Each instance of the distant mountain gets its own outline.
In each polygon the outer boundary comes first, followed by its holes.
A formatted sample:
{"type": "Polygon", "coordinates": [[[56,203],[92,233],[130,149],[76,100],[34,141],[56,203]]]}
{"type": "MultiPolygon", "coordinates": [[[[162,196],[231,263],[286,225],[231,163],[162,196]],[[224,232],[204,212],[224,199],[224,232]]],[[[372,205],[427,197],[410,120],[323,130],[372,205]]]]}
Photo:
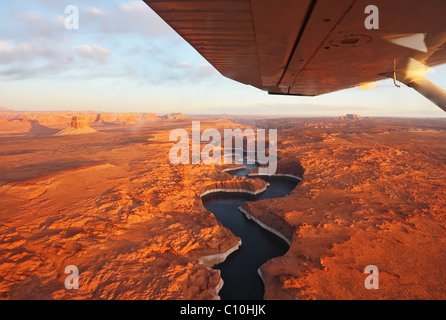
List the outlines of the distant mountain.
{"type": "Polygon", "coordinates": [[[341,116],[337,119],[342,120],[364,120],[364,118],[357,114],[346,114],[345,116],[341,116]]]}
{"type": "Polygon", "coordinates": [[[182,113],[170,113],[166,115],[165,118],[169,120],[178,120],[185,119],[185,115],[182,113]]]}

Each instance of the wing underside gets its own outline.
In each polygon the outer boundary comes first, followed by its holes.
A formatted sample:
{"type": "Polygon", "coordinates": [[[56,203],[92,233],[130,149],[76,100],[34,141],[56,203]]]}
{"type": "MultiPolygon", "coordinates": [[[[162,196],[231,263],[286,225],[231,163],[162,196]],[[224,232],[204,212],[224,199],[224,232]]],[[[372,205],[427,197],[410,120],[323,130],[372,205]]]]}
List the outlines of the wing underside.
{"type": "Polygon", "coordinates": [[[356,86],[362,83],[376,81],[395,76],[400,80],[404,78],[413,59],[425,66],[432,67],[446,62],[446,21],[444,17],[446,10],[446,0],[374,0],[373,4],[379,11],[379,29],[368,30],[364,24],[368,15],[364,10],[371,2],[362,0],[222,0],[196,0],[156,1],[144,0],[148,5],[189,43],[224,76],[275,94],[284,94],[313,96],[356,86]]]}

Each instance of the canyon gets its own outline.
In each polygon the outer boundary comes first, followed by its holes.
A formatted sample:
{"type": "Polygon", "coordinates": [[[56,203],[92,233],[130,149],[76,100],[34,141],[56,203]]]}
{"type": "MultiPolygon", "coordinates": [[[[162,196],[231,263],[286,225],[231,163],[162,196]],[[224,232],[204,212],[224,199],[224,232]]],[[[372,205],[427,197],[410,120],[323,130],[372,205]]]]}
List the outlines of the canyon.
{"type": "Polygon", "coordinates": [[[265,286],[265,299],[446,299],[446,275],[441,271],[446,262],[445,208],[446,203],[446,119],[360,118],[355,117],[296,119],[237,117],[162,117],[150,114],[49,113],[0,111],[0,299],[217,299],[225,281],[213,266],[223,261],[240,246],[240,239],[224,226],[204,207],[201,196],[216,190],[246,190],[254,195],[268,187],[268,183],[256,176],[258,169],[250,172],[251,178],[234,176],[227,171],[241,165],[172,164],[169,160],[169,151],[174,143],[169,140],[169,133],[178,127],[190,131],[192,121],[200,120],[202,129],[253,128],[278,130],[277,143],[278,161],[276,174],[303,178],[302,182],[286,197],[245,202],[240,210],[247,216],[280,233],[291,245],[286,253],[263,264],[259,271],[265,286]],[[73,116],[80,116],[96,132],[72,135],[55,135],[70,126],[73,116]],[[364,288],[365,269],[369,264],[379,267],[380,285],[378,291],[364,288]],[[69,264],[79,267],[79,290],[68,290],[64,287],[65,269],[69,264]]]}

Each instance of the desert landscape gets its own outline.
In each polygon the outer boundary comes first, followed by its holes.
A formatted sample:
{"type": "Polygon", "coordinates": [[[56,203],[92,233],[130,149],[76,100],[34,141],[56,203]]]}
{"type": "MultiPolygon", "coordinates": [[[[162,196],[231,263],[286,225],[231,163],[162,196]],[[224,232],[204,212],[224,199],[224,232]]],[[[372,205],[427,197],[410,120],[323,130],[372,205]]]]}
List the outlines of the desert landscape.
{"type": "Polygon", "coordinates": [[[267,183],[259,177],[249,179],[232,175],[227,170],[238,165],[171,164],[168,153],[174,143],[168,140],[170,131],[179,127],[190,131],[192,121],[201,121],[201,129],[257,128],[278,130],[278,174],[302,177],[302,182],[286,197],[245,202],[239,212],[281,234],[290,242],[288,252],[263,264],[259,271],[265,286],[264,299],[446,299],[446,276],[442,269],[446,263],[446,119],[384,118],[364,118],[350,115],[330,118],[294,118],[225,116],[189,117],[175,113],[165,115],[82,112],[25,112],[2,110],[0,114],[0,293],[0,299],[182,299],[205,300],[218,299],[224,280],[214,266],[222,262],[244,243],[205,209],[201,196],[213,190],[243,190],[255,193],[267,188],[267,183]],[[67,290],[64,285],[65,269],[69,264],[79,267],[79,290],[67,290]],[[379,290],[366,290],[364,268],[372,264],[379,268],[379,290]]]}

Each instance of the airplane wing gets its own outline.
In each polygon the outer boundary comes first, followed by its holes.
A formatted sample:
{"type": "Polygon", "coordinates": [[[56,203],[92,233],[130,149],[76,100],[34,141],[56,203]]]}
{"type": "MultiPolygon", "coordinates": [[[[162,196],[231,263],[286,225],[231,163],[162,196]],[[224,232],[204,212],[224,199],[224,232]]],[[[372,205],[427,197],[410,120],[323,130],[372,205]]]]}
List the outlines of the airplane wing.
{"type": "Polygon", "coordinates": [[[357,86],[361,84],[392,78],[414,88],[446,111],[446,95],[445,91],[431,83],[424,77],[427,68],[446,63],[446,0],[336,0],[160,0],[156,1],[144,0],[149,6],[223,75],[239,82],[253,86],[273,94],[313,96],[357,86]]]}

